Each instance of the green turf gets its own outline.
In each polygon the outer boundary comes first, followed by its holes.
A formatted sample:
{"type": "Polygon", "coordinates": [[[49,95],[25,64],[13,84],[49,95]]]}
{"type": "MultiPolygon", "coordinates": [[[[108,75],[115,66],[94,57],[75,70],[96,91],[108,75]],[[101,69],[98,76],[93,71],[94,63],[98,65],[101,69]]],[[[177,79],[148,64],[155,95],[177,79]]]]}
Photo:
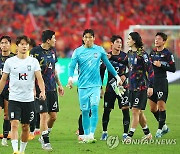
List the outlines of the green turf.
{"type": "MultiPolygon", "coordinates": [[[[110,150],[105,141],[100,141],[102,127],[101,129],[101,122],[103,107],[103,100],[101,100],[99,110],[99,121],[95,136],[98,141],[94,144],[79,144],[77,140],[75,133],[77,129],[77,123],[78,117],[80,112],[78,103],[78,99],[75,87],[71,90],[65,88],[65,96],[60,98],[60,104],[61,110],[58,115],[58,118],[50,135],[50,139],[53,148],[53,152],[48,152],[55,154],[66,154],[87,153],[91,154],[96,153],[102,154],[103,153],[134,153],[132,154],[141,153],[168,153],[166,154],[173,153],[180,153],[180,147],[179,145],[180,139],[180,85],[169,85],[169,98],[167,104],[167,123],[171,131],[161,139],[176,139],[176,144],[169,145],[165,144],[159,145],[160,144],[129,145],[125,145],[120,141],[119,145],[115,148],[110,150]]],[[[118,107],[116,103],[115,110],[111,112],[111,117],[108,129],[108,134],[114,136],[118,136],[120,140],[122,135],[123,130],[122,123],[122,114],[118,107]]],[[[26,151],[26,154],[40,154],[45,153],[43,154],[49,153],[42,150],[39,142],[37,141],[38,137],[36,139],[28,143],[26,151]]],[[[146,109],[145,114],[147,118],[148,124],[153,135],[154,136],[157,129],[157,123],[152,115],[149,110],[149,104],[146,109]]],[[[9,140],[9,147],[4,147],[0,146],[0,154],[8,154],[12,153],[11,145],[9,140]]],[[[139,139],[144,135],[140,127],[138,127],[135,133],[134,138],[139,139]]],[[[1,125],[0,128],[2,131],[2,115],[0,121],[1,125]]],[[[160,140],[164,143],[166,141],[160,140]]]]}

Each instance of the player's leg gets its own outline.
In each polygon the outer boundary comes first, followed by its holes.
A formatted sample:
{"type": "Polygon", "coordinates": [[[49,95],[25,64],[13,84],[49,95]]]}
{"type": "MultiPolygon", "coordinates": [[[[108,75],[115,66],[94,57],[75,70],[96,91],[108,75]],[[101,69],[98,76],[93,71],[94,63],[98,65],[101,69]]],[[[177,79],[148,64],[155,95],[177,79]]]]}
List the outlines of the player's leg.
{"type": "Polygon", "coordinates": [[[102,124],[103,130],[102,135],[100,139],[101,140],[107,140],[108,134],[107,129],[110,117],[111,110],[114,109],[114,105],[116,98],[116,94],[111,92],[111,93],[109,92],[105,92],[104,97],[104,110],[102,118],[102,124]]]}
{"type": "Polygon", "coordinates": [[[82,110],[82,122],[84,133],[84,140],[82,141],[88,142],[90,133],[90,119],[89,115],[90,111],[90,107],[89,92],[89,88],[85,89],[78,89],[79,98],[80,108],[81,112],[82,110]]]}
{"type": "Polygon", "coordinates": [[[152,134],[151,134],[147,124],[147,121],[145,116],[142,110],[141,110],[139,118],[139,122],[143,130],[145,136],[142,137],[142,140],[148,140],[152,139],[152,134]]]}
{"type": "Polygon", "coordinates": [[[118,95],[118,101],[119,109],[123,110],[122,111],[123,117],[123,126],[124,130],[123,134],[122,138],[123,136],[123,139],[125,139],[128,133],[130,122],[129,106],[128,92],[127,89],[122,97],[119,97],[118,95]]]}
{"type": "Polygon", "coordinates": [[[150,110],[153,114],[156,120],[159,121],[159,112],[157,104],[157,99],[156,92],[153,92],[153,95],[147,100],[149,100],[150,110]]]}
{"type": "Polygon", "coordinates": [[[41,144],[42,148],[45,150],[52,150],[52,148],[50,144],[49,138],[48,127],[48,114],[47,101],[39,100],[38,103],[39,103],[40,115],[40,125],[41,135],[39,139],[38,139],[41,144]]]}
{"type": "Polygon", "coordinates": [[[19,122],[21,115],[21,105],[19,105],[19,102],[11,101],[9,101],[8,108],[8,113],[11,124],[11,142],[14,153],[18,152],[18,130],[19,122]]]}
{"type": "Polygon", "coordinates": [[[51,92],[47,92],[47,96],[46,94],[47,99],[48,111],[49,115],[48,124],[48,132],[50,133],[55,122],[57,118],[57,112],[59,112],[59,108],[58,101],[57,91],[53,91],[51,92]]]}
{"type": "Polygon", "coordinates": [[[38,113],[36,113],[36,119],[35,128],[34,135],[40,135],[41,131],[40,133],[40,114],[38,113]]]}
{"type": "Polygon", "coordinates": [[[10,123],[8,115],[8,101],[6,100],[4,100],[4,115],[3,130],[3,135],[2,144],[3,146],[7,146],[8,144],[7,143],[7,139],[10,129],[10,123]]]}
{"type": "Polygon", "coordinates": [[[92,91],[91,90],[90,101],[91,112],[90,125],[90,138],[94,140],[94,134],[97,126],[98,120],[98,110],[100,98],[100,87],[95,87],[91,89],[92,91]]]}

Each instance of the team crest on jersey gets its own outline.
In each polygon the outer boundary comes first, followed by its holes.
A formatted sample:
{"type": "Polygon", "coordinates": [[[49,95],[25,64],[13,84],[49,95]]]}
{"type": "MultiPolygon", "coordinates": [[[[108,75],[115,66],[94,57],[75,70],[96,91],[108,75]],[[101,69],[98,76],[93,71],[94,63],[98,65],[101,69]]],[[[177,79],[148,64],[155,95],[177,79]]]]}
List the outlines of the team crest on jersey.
{"type": "Polygon", "coordinates": [[[94,58],[97,58],[98,56],[98,54],[96,53],[94,53],[94,58]]]}
{"type": "Polygon", "coordinates": [[[31,71],[31,65],[27,65],[28,72],[29,71],[31,71]]]}

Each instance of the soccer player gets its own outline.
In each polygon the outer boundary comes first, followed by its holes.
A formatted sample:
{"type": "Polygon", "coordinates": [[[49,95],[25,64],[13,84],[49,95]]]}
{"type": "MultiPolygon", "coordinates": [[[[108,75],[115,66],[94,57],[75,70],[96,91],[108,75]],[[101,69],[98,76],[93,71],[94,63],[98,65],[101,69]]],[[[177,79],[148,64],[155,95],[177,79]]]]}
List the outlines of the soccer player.
{"type": "MultiPolygon", "coordinates": [[[[1,141],[2,146],[8,146],[7,142],[7,138],[10,130],[10,122],[8,116],[8,105],[9,89],[8,91],[9,85],[9,81],[7,80],[6,84],[1,94],[0,95],[0,112],[3,108],[4,110],[4,115],[3,130],[2,143],[1,141]]],[[[15,55],[13,53],[12,54],[10,50],[11,44],[11,38],[8,36],[2,36],[0,39],[0,47],[1,51],[0,58],[0,79],[2,76],[2,72],[4,65],[5,61],[9,58],[15,55]]]]}
{"type": "Polygon", "coordinates": [[[153,83],[154,73],[152,65],[148,55],[143,49],[143,45],[141,37],[138,32],[131,32],[128,37],[128,39],[127,43],[130,48],[124,60],[123,59],[119,59],[116,57],[111,57],[112,59],[124,64],[128,64],[129,70],[128,82],[129,84],[129,100],[132,110],[132,121],[130,130],[126,138],[125,137],[125,141],[129,142],[134,134],[136,128],[139,122],[141,126],[145,135],[142,139],[147,140],[152,138],[152,135],[147,125],[147,121],[145,116],[143,112],[144,109],[145,111],[147,100],[147,96],[150,97],[153,93],[153,83]]]}
{"type": "Polygon", "coordinates": [[[158,129],[156,133],[155,137],[159,138],[163,135],[169,132],[169,129],[165,123],[166,119],[166,103],[168,96],[168,84],[166,71],[175,72],[176,68],[175,67],[175,62],[174,58],[172,54],[168,49],[164,47],[165,44],[167,39],[167,35],[165,33],[159,32],[156,35],[155,40],[155,44],[156,50],[155,50],[150,53],[150,57],[153,63],[154,73],[155,78],[154,79],[154,90],[153,95],[149,98],[149,102],[151,111],[154,115],[159,124],[158,129]]]}
{"type": "Polygon", "coordinates": [[[0,84],[0,93],[2,92],[7,80],[9,75],[9,101],[8,112],[11,123],[11,141],[14,153],[15,154],[19,154],[17,153],[23,154],[25,150],[27,144],[29,132],[29,123],[33,120],[34,116],[34,92],[35,76],[38,81],[38,83],[41,93],[40,92],[40,97],[41,99],[45,99],[45,88],[43,79],[41,74],[39,62],[34,58],[27,56],[27,52],[29,47],[29,40],[27,36],[19,36],[16,41],[17,49],[17,56],[12,57],[7,59],[4,65],[2,79],[1,77],[0,84]],[[18,153],[18,129],[19,121],[21,121],[22,127],[22,132],[20,146],[20,150],[18,153]]]}
{"type": "MultiPolygon", "coordinates": [[[[122,109],[123,117],[123,124],[124,130],[123,137],[124,139],[127,135],[129,127],[130,122],[129,107],[128,95],[127,84],[126,77],[127,79],[126,66],[127,65],[124,65],[115,61],[111,60],[111,58],[109,59],[112,65],[116,70],[118,74],[121,78],[123,82],[123,85],[126,90],[123,96],[121,97],[115,93],[113,86],[115,79],[111,73],[109,71],[108,74],[108,79],[106,89],[104,96],[104,110],[102,120],[103,131],[102,135],[101,140],[107,140],[108,135],[107,130],[108,125],[109,121],[110,114],[112,109],[114,109],[114,104],[117,97],[118,101],[119,109],[122,109]]],[[[110,54],[110,57],[114,56],[119,59],[123,59],[126,57],[126,53],[122,51],[123,39],[118,35],[113,35],[111,38],[111,43],[112,51],[108,54],[110,54]]],[[[101,65],[101,77],[103,81],[104,73],[106,68],[103,62],[101,65]]]]}
{"type": "MultiPolygon", "coordinates": [[[[64,96],[64,90],[58,78],[58,76],[55,69],[55,64],[57,61],[55,46],[56,41],[55,36],[55,32],[50,30],[44,30],[42,34],[42,44],[34,48],[30,51],[30,55],[34,56],[39,61],[41,68],[42,75],[45,83],[46,96],[46,100],[45,102],[41,101],[38,101],[39,105],[40,115],[40,126],[42,131],[42,135],[39,139],[42,145],[42,148],[46,150],[52,150],[51,143],[50,145],[49,138],[49,133],[50,133],[55,121],[57,118],[57,112],[59,112],[58,97],[57,93],[56,84],[58,85],[58,94],[62,96],[63,94],[64,96]],[[49,114],[49,119],[48,117],[49,114]]],[[[36,91],[37,98],[39,98],[39,94],[40,92],[37,86],[36,91]]]]}
{"type": "Polygon", "coordinates": [[[84,139],[82,143],[90,143],[95,142],[94,135],[96,128],[98,120],[98,108],[100,97],[100,89],[102,82],[101,83],[100,72],[100,60],[102,60],[105,64],[107,68],[112,74],[112,75],[116,77],[117,81],[118,84],[122,84],[122,82],[120,78],[117,74],[117,73],[107,58],[105,50],[101,47],[97,45],[94,44],[95,37],[94,36],[94,31],[91,29],[86,29],[83,33],[83,45],[76,49],[75,50],[71,59],[71,61],[69,67],[69,75],[68,84],[69,88],[72,88],[74,70],[77,63],[78,65],[79,70],[78,87],[78,92],[79,96],[80,108],[82,112],[82,120],[84,132],[84,139]],[[91,109],[91,118],[89,117],[89,113],[91,109]]]}

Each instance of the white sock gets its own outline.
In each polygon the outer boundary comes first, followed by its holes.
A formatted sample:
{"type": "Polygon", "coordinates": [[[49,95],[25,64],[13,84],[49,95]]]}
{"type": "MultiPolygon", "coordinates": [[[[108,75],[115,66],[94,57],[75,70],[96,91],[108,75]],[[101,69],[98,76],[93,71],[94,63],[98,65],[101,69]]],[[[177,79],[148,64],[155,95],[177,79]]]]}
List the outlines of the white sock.
{"type": "Polygon", "coordinates": [[[165,124],[162,129],[164,130],[168,130],[166,129],[168,128],[166,124],[165,124]]]}
{"type": "Polygon", "coordinates": [[[24,152],[26,148],[27,144],[27,142],[24,142],[20,141],[20,153],[24,152]]]}
{"type": "Polygon", "coordinates": [[[144,128],[141,129],[147,129],[148,128],[147,124],[144,128]]]}
{"type": "Polygon", "coordinates": [[[34,135],[34,132],[30,132],[31,135],[34,135]]]}
{"type": "Polygon", "coordinates": [[[39,128],[35,128],[35,131],[40,131],[40,129],[39,128]]]}
{"type": "Polygon", "coordinates": [[[42,131],[42,135],[47,134],[48,134],[48,130],[44,131],[42,131]]]}
{"type": "Polygon", "coordinates": [[[18,140],[11,140],[13,151],[16,152],[18,151],[18,140]]]}
{"type": "Polygon", "coordinates": [[[107,131],[103,131],[103,133],[107,133],[107,131]]]}
{"type": "Polygon", "coordinates": [[[91,139],[94,139],[94,133],[91,132],[89,135],[90,140],[91,139]]]}
{"type": "Polygon", "coordinates": [[[135,128],[130,128],[130,131],[135,132],[135,128]]]}
{"type": "Polygon", "coordinates": [[[50,133],[52,129],[53,128],[48,128],[48,132],[50,133]]]}

